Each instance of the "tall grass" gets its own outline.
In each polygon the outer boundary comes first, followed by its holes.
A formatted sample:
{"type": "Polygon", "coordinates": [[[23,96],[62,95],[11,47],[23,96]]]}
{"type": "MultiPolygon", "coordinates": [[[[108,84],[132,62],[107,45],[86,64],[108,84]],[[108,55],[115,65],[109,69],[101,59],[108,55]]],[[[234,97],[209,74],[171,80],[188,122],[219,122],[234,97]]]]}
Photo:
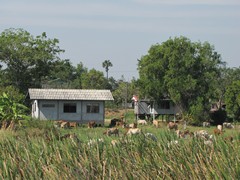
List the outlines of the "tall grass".
{"type": "Polygon", "coordinates": [[[126,137],[108,137],[101,135],[105,128],[88,129],[86,128],[78,128],[71,130],[71,133],[75,133],[79,139],[67,139],[60,141],[58,137],[68,132],[67,130],[61,131],[50,129],[46,137],[46,131],[40,130],[35,134],[28,129],[17,133],[6,131],[0,131],[0,134],[5,134],[4,138],[0,138],[0,178],[3,179],[98,179],[240,179],[240,150],[239,135],[237,132],[234,137],[235,142],[227,142],[221,137],[217,137],[212,146],[210,145],[205,145],[201,139],[178,139],[175,134],[163,129],[151,129],[149,126],[144,132],[152,131],[158,138],[157,142],[147,138],[142,134],[138,136],[126,137]],[[105,142],[97,141],[89,146],[89,140],[103,138],[105,142]],[[111,143],[111,139],[117,139],[118,143],[114,146],[111,143]],[[171,144],[170,142],[175,140],[179,142],[171,144]]]}

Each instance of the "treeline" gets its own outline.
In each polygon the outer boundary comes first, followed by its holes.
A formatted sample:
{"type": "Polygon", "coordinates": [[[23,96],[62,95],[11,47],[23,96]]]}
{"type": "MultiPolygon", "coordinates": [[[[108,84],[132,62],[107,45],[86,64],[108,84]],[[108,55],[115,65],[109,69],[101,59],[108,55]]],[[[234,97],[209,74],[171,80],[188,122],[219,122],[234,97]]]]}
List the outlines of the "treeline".
{"type": "MultiPolygon", "coordinates": [[[[1,64],[0,73],[0,92],[9,92],[18,101],[24,102],[29,88],[62,88],[93,89],[110,89],[113,93],[115,101],[111,106],[120,106],[127,100],[131,100],[133,92],[136,92],[136,80],[132,78],[131,82],[127,82],[124,78],[124,75],[121,79],[117,80],[112,77],[105,77],[103,72],[93,68],[91,69],[86,68],[82,62],[81,62],[74,66],[69,59],[61,59],[60,56],[65,51],[59,47],[59,39],[51,39],[47,37],[46,33],[42,33],[41,35],[34,37],[28,32],[22,29],[7,29],[0,34],[0,60],[1,64]]],[[[103,63],[103,70],[105,69],[108,74],[109,67],[113,66],[109,60],[105,60],[103,63]]]]}
{"type": "Polygon", "coordinates": [[[221,58],[220,54],[215,51],[214,47],[207,42],[192,42],[186,37],[171,38],[161,44],[156,44],[149,48],[148,53],[140,58],[138,63],[139,79],[132,79],[131,82],[127,82],[124,77],[118,80],[108,76],[108,71],[112,65],[109,59],[103,62],[103,71],[105,68],[107,75],[105,78],[104,72],[93,69],[86,68],[82,62],[74,66],[69,59],[61,59],[59,55],[65,51],[59,47],[59,40],[48,38],[45,32],[35,37],[28,32],[22,29],[7,29],[0,34],[0,60],[1,64],[0,73],[0,92],[7,92],[18,102],[25,102],[28,88],[67,88],[90,89],[110,89],[115,99],[111,106],[118,107],[127,102],[131,103],[132,94],[138,95],[140,99],[144,98],[154,100],[158,102],[163,98],[170,98],[180,107],[182,115],[186,117],[191,117],[194,124],[210,118],[209,110],[212,104],[218,102],[221,104],[225,103],[228,117],[239,121],[240,113],[240,68],[228,68],[225,63],[221,58]]]}

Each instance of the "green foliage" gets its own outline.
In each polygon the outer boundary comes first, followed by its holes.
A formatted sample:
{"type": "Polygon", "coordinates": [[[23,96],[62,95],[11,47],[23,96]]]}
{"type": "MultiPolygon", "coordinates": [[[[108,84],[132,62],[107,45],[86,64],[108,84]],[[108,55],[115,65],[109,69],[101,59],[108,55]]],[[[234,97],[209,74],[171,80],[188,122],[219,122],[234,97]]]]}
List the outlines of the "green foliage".
{"type": "Polygon", "coordinates": [[[134,94],[138,94],[138,90],[137,81],[134,79],[131,80],[131,82],[128,82],[123,79],[117,82],[117,86],[118,85],[116,89],[112,91],[113,96],[114,98],[114,102],[118,107],[122,106],[125,102],[130,103],[132,102],[132,97],[134,94]]]}
{"type": "Polygon", "coordinates": [[[240,120],[240,80],[236,81],[232,81],[234,82],[229,86],[228,87],[226,91],[225,98],[226,105],[227,111],[230,116],[234,117],[235,120],[240,120]]]}
{"type": "Polygon", "coordinates": [[[94,69],[91,69],[88,73],[84,74],[83,73],[82,84],[82,88],[85,89],[105,89],[105,88],[108,84],[108,83],[102,72],[98,71],[94,69]]]}
{"type": "Polygon", "coordinates": [[[40,87],[41,83],[41,79],[48,74],[50,70],[54,67],[52,63],[59,59],[58,54],[64,51],[58,47],[59,40],[55,39],[48,39],[45,32],[41,35],[34,37],[28,32],[22,29],[7,29],[0,34],[0,61],[6,65],[4,76],[6,84],[11,84],[16,87],[20,89],[21,92],[27,92],[28,87],[32,86],[36,87],[40,87]]]}
{"type": "Polygon", "coordinates": [[[108,80],[108,75],[109,67],[112,67],[113,66],[110,60],[106,60],[102,63],[102,67],[106,69],[105,70],[107,74],[107,78],[108,80]]]}
{"type": "Polygon", "coordinates": [[[28,109],[27,107],[22,104],[19,103],[13,100],[7,93],[3,93],[0,97],[0,117],[1,121],[5,120],[8,121],[15,120],[13,121],[18,121],[20,119],[27,118],[26,113],[28,109]]]}
{"type": "Polygon", "coordinates": [[[1,95],[6,92],[7,92],[7,93],[15,102],[22,103],[25,101],[25,95],[20,92],[19,89],[13,86],[2,86],[4,87],[0,87],[0,93],[1,95]]]}
{"type": "Polygon", "coordinates": [[[178,105],[183,113],[189,113],[196,117],[194,118],[199,118],[201,114],[205,114],[209,107],[209,99],[215,99],[216,95],[214,90],[216,87],[216,77],[220,75],[219,67],[224,64],[221,60],[220,55],[215,52],[213,46],[206,42],[204,43],[197,42],[195,43],[184,37],[170,39],[160,45],[158,44],[151,47],[147,54],[140,59],[138,65],[140,77],[139,82],[141,89],[141,95],[145,95],[157,101],[167,95],[178,105]]]}

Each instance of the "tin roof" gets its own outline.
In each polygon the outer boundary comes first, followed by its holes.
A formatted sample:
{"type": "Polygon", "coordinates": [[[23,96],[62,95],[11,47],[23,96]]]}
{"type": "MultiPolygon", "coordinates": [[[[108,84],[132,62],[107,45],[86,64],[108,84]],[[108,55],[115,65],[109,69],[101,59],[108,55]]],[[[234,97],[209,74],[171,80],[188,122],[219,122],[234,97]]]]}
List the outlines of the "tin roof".
{"type": "Polygon", "coordinates": [[[93,90],[73,89],[38,89],[30,88],[29,91],[30,99],[37,99],[56,100],[114,100],[111,92],[109,91],[111,90],[93,90]]]}

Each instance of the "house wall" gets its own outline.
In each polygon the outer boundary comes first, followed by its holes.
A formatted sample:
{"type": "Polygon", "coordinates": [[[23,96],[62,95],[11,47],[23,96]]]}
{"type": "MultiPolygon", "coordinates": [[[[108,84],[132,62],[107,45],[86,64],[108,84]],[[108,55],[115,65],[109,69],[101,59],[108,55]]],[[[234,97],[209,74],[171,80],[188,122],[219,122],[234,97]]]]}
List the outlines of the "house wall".
{"type": "Polygon", "coordinates": [[[105,104],[104,101],[67,101],[47,100],[34,100],[32,106],[32,116],[41,120],[63,120],[76,121],[83,124],[87,123],[91,120],[96,121],[97,124],[104,124],[104,107],[105,104]],[[64,113],[64,103],[76,103],[76,113],[64,113]],[[99,112],[97,113],[87,113],[87,105],[90,103],[94,103],[99,105],[99,112]],[[36,109],[33,109],[35,105],[36,109]]]}
{"type": "Polygon", "coordinates": [[[58,118],[58,101],[55,101],[39,100],[38,107],[39,109],[38,118],[42,120],[57,120],[58,118]]]}
{"type": "Polygon", "coordinates": [[[154,110],[155,114],[163,114],[168,115],[175,114],[179,112],[179,108],[175,105],[172,103],[170,103],[170,108],[168,109],[162,109],[158,107],[155,107],[154,110]]]}
{"type": "Polygon", "coordinates": [[[104,122],[104,109],[105,105],[104,101],[82,101],[82,123],[87,123],[89,121],[93,120],[100,124],[103,124],[104,122]],[[87,104],[89,104],[90,103],[98,103],[99,105],[99,113],[87,113],[87,104]]]}

